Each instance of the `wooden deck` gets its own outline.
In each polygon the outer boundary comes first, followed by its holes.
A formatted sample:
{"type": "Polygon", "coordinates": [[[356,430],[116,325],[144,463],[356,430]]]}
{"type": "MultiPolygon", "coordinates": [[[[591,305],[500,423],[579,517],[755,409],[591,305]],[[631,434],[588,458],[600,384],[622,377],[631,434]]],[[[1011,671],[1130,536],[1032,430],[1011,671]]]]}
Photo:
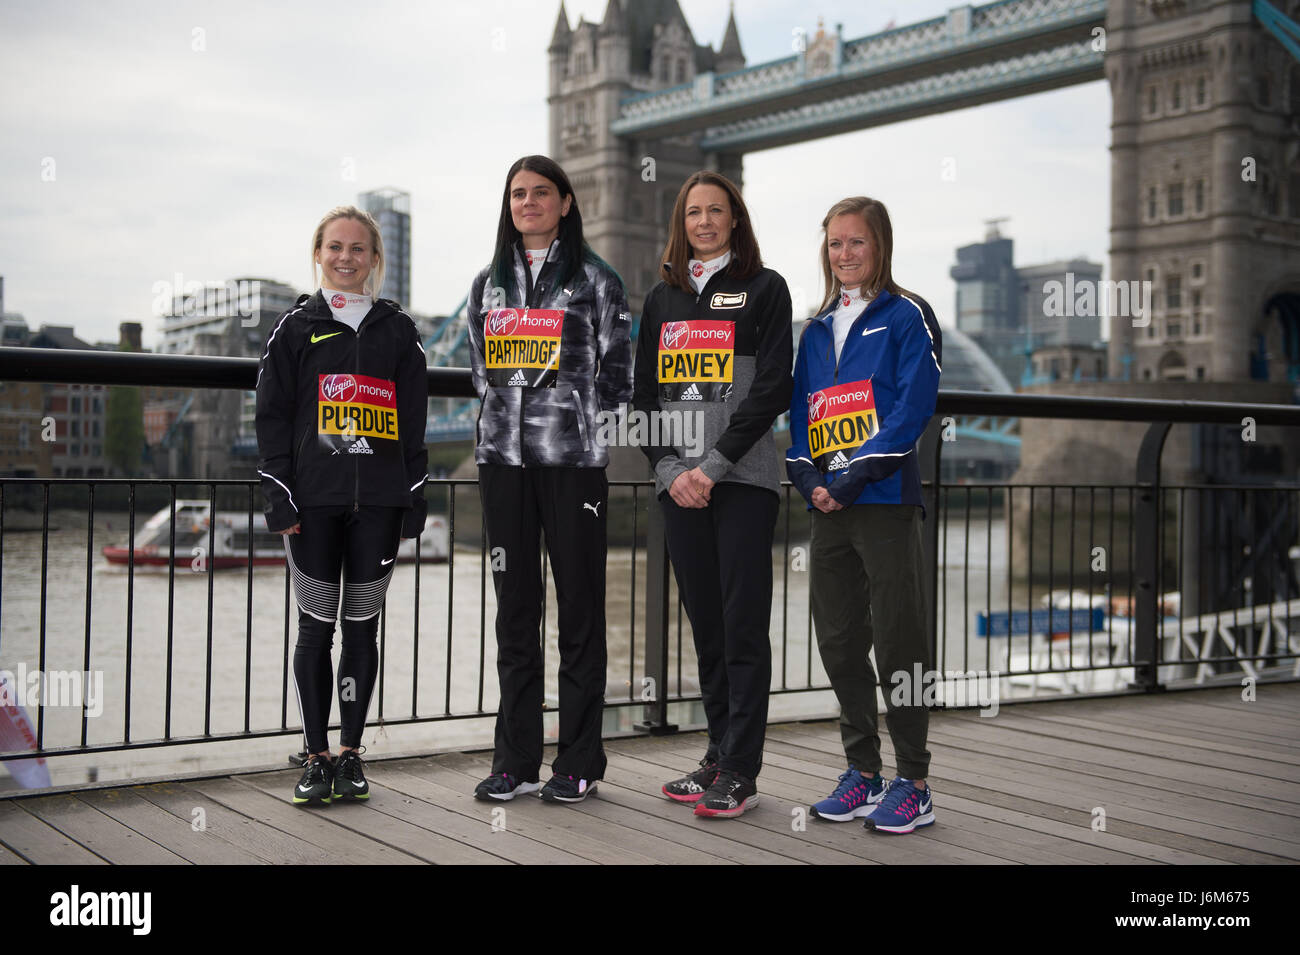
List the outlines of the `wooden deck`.
{"type": "MultiPolygon", "coordinates": [[[[369,803],[303,810],[288,802],[297,769],[0,800],[0,863],[533,863],[969,863],[992,864],[1296,863],[1300,850],[1300,683],[1258,686],[1258,700],[1244,703],[1237,688],[1130,697],[1003,706],[995,719],[980,718],[976,712],[940,712],[932,718],[930,740],[937,823],[908,837],[866,833],[861,825],[802,820],[804,807],[828,793],[844,763],[835,722],[771,725],[757,809],[738,820],[704,820],[658,794],[662,782],[693,766],[704,750],[701,734],[610,741],[607,777],[581,806],[547,805],[532,797],[498,805],[475,802],[469,793],[489,769],[490,754],[479,752],[367,763],[373,795],[369,803]],[[203,809],[205,828],[195,831],[196,809],[203,809]]],[[[886,773],[894,767],[885,738],[886,773]]]]}

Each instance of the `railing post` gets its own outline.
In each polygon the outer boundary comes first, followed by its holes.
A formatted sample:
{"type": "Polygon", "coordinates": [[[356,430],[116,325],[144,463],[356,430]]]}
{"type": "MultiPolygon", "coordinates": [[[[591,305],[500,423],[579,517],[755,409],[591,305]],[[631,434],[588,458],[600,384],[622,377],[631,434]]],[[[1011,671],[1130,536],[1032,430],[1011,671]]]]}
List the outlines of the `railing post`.
{"type": "Polygon", "coordinates": [[[649,683],[643,683],[643,694],[648,688],[650,695],[645,706],[645,718],[635,728],[655,735],[663,735],[676,732],[678,727],[668,721],[667,707],[668,667],[668,630],[669,564],[666,544],[664,519],[657,500],[652,492],[648,509],[646,548],[646,571],[644,625],[644,677],[649,683]]]}
{"type": "Polygon", "coordinates": [[[1138,486],[1136,513],[1133,517],[1135,540],[1135,636],[1134,657],[1136,685],[1149,692],[1160,690],[1158,667],[1158,601],[1157,584],[1160,568],[1160,461],[1164,443],[1171,426],[1171,422],[1152,422],[1143,438],[1138,457],[1136,481],[1138,486]]]}
{"type": "Polygon", "coordinates": [[[927,616],[926,626],[930,639],[930,667],[938,666],[938,644],[940,637],[937,631],[937,600],[939,556],[938,552],[940,495],[940,464],[942,444],[943,417],[936,414],[931,419],[918,443],[918,461],[922,485],[922,496],[926,503],[927,525],[923,529],[924,566],[929,571],[922,576],[923,598],[927,616]]]}

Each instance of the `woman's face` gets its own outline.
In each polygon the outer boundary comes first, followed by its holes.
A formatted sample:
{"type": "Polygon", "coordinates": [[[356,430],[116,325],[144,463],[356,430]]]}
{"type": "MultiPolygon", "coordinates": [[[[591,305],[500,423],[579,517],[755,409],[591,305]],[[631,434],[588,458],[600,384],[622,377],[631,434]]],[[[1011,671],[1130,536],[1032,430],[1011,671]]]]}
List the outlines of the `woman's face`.
{"type": "Polygon", "coordinates": [[[688,242],[691,246],[693,257],[706,262],[728,251],[734,223],[729,196],[723,188],[710,184],[701,183],[692,187],[687,194],[684,224],[688,242]]]}
{"type": "Polygon", "coordinates": [[[522,236],[525,249],[549,248],[550,244],[558,235],[560,219],[568,214],[573,198],[568,195],[561,197],[555,183],[540,174],[527,170],[520,170],[512,179],[510,187],[510,206],[513,223],[522,236]]]}
{"type": "Polygon", "coordinates": [[[846,213],[834,217],[827,226],[826,233],[828,259],[833,274],[845,289],[858,288],[875,273],[875,252],[866,221],[862,214],[846,213]]]}
{"type": "Polygon", "coordinates": [[[359,221],[349,218],[339,218],[329,222],[324,229],[321,244],[316,253],[316,262],[322,267],[322,285],[335,290],[358,294],[364,291],[365,282],[377,262],[368,228],[359,221]]]}

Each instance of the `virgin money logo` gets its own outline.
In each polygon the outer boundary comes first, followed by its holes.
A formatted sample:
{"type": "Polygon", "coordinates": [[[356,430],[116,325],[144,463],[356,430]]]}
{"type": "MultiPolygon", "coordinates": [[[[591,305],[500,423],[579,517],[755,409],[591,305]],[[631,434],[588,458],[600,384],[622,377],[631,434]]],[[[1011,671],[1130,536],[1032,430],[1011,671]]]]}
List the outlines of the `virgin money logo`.
{"type": "Polygon", "coordinates": [[[690,325],[686,322],[672,322],[665,325],[662,332],[662,342],[664,348],[674,350],[683,348],[687,345],[690,335],[690,325]]]}
{"type": "Polygon", "coordinates": [[[345,307],[347,303],[346,298],[341,294],[335,294],[331,299],[331,305],[335,308],[341,309],[345,307]]]}
{"type": "Polygon", "coordinates": [[[829,403],[824,392],[819,391],[811,396],[809,400],[808,415],[809,422],[816,422],[822,419],[825,415],[829,407],[829,403]]]}
{"type": "Polygon", "coordinates": [[[334,374],[326,377],[321,386],[322,393],[327,400],[342,402],[350,402],[357,396],[357,383],[352,375],[340,374],[334,374]]]}
{"type": "Polygon", "coordinates": [[[847,293],[842,296],[841,303],[843,307],[848,307],[851,303],[851,298],[847,293]]]}
{"type": "Polygon", "coordinates": [[[510,335],[514,333],[518,324],[520,315],[516,309],[501,309],[492,311],[488,320],[488,333],[497,336],[510,335]]]}
{"type": "Polygon", "coordinates": [[[697,278],[702,276],[704,272],[704,268],[703,264],[697,262],[692,268],[692,275],[697,278]]]}

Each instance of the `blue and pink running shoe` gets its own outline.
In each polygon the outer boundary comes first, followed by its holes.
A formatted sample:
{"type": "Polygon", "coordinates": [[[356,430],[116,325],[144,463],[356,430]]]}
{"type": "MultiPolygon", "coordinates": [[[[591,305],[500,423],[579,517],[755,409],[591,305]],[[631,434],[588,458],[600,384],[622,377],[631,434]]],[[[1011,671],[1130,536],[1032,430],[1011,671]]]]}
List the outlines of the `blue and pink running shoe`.
{"type": "Polygon", "coordinates": [[[865,828],[881,832],[899,834],[911,833],[914,829],[933,824],[935,820],[931,788],[919,789],[910,781],[897,776],[890,784],[884,798],[880,804],[864,823],[865,828]]]}
{"type": "Polygon", "coordinates": [[[835,822],[846,822],[852,819],[871,815],[884,796],[887,785],[877,772],[873,777],[866,777],[850,764],[849,769],[839,777],[838,785],[831,795],[813,805],[810,810],[813,817],[835,822]]]}

